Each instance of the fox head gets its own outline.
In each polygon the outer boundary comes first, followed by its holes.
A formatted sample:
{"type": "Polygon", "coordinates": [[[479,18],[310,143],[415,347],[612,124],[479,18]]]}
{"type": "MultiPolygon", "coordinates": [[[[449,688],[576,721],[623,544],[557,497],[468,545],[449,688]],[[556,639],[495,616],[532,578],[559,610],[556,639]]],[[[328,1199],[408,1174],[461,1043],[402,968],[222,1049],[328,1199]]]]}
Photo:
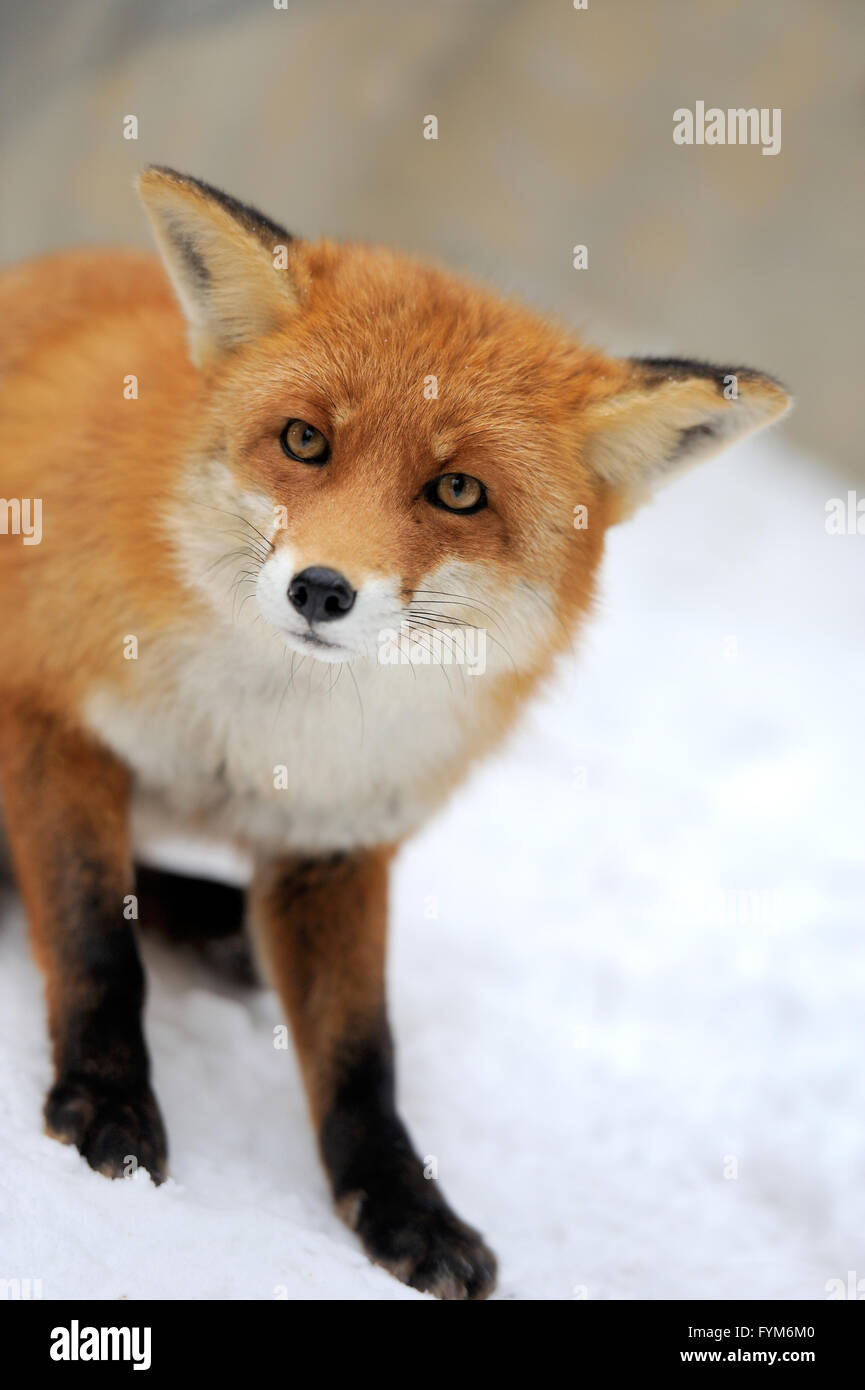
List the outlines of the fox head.
{"type": "Polygon", "coordinates": [[[153,166],[141,175],[140,188],[165,265],[187,320],[190,353],[201,374],[202,430],[186,479],[188,500],[201,509],[186,538],[185,568],[212,604],[232,613],[244,592],[286,646],[325,661],[377,658],[384,633],[409,631],[420,643],[440,629],[484,628],[505,662],[528,671],[566,640],[590,604],[606,528],[629,514],[676,471],[782,416],[790,402],[778,382],[753,370],[674,359],[619,359],[588,347],[527,310],[444,272],[384,249],[299,240],[267,217],[200,181],[153,166]]]}

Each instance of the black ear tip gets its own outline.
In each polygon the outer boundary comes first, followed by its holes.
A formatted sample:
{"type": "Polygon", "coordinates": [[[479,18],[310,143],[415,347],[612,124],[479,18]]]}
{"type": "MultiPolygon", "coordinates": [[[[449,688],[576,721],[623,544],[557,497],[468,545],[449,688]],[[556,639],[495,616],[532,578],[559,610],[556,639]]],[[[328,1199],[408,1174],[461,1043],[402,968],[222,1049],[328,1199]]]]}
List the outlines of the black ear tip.
{"type": "Polygon", "coordinates": [[[148,174],[164,175],[169,181],[182,188],[193,190],[210,202],[219,206],[238,222],[249,232],[268,245],[274,242],[289,243],[295,239],[287,229],[250,204],[246,204],[218,187],[194,176],[181,173],[167,165],[149,164],[142,170],[141,179],[146,180],[148,174]]]}
{"type": "Polygon", "coordinates": [[[187,184],[195,184],[197,181],[194,177],[183,173],[169,166],[153,163],[148,163],[141,169],[141,178],[153,174],[165,176],[176,182],[187,184]]]}
{"type": "Polygon", "coordinates": [[[629,360],[645,374],[649,382],[657,382],[673,379],[700,378],[711,381],[722,391],[726,380],[733,376],[746,384],[750,382],[773,387],[789,396],[789,392],[782,382],[768,372],[741,365],[721,365],[698,359],[652,356],[633,357],[629,360]]]}

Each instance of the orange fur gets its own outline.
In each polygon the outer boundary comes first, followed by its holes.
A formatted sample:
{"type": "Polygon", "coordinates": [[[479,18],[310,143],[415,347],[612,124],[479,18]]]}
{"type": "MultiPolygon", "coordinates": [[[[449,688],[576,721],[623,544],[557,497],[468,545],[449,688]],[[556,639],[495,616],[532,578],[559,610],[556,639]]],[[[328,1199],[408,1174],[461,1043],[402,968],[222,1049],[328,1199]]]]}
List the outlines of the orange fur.
{"type": "MultiPolygon", "coordinates": [[[[588,465],[594,439],[610,429],[611,403],[625,399],[639,377],[633,365],[588,348],[535,315],[448,274],[379,248],[291,242],[288,271],[272,271],[274,308],[268,334],[196,370],[188,359],[182,314],[155,257],[110,250],[54,254],[0,277],[2,450],[0,495],[43,498],[44,540],[39,548],[0,543],[4,649],[15,653],[2,678],[7,691],[32,692],[71,719],[94,681],[122,683],[129,673],[116,657],[124,633],[148,637],[197,613],[201,600],[179,581],[166,544],[164,519],[189,460],[214,444],[230,453],[239,483],[262,488],[293,517],[288,533],[305,563],[325,563],[359,578],[394,569],[408,594],[421,576],[445,561],[478,562],[506,580],[534,568],[549,586],[557,620],[526,667],[499,680],[492,706],[504,722],[572,634],[591,600],[605,530],[622,509],[618,491],[588,465]],[[410,506],[422,483],[445,468],[482,477],[492,505],[470,521],[410,506]],[[333,466],[325,473],[287,467],[277,440],[282,423],[294,414],[321,428],[333,442],[333,466]],[[132,372],[140,379],[140,399],[123,399],[123,378],[132,372]],[[572,524],[575,504],[588,506],[589,526],[577,531],[572,524]],[[282,290],[285,275],[298,287],[299,307],[282,290]],[[438,399],[424,398],[424,379],[437,377],[438,399]]],[[[787,400],[766,378],[756,384],[777,415],[787,400]]],[[[651,413],[651,396],[640,396],[643,418],[651,413]]]]}
{"type": "Polygon", "coordinates": [[[609,504],[604,486],[579,465],[579,405],[624,375],[598,354],[585,352],[523,310],[387,252],[325,245],[308,252],[310,275],[323,277],[303,320],[200,376],[188,361],[182,317],[155,257],[106,251],[55,255],[6,273],[0,282],[0,307],[13,360],[0,381],[0,411],[4,443],[0,474],[1,496],[43,498],[43,546],[0,545],[0,579],[6,607],[5,644],[17,654],[3,678],[71,714],[91,681],[108,677],[123,634],[134,631],[142,640],[198,605],[167,564],[162,523],[187,455],[222,439],[236,452],[238,479],[265,487],[276,504],[303,511],[291,533],[307,558],[366,575],[396,567],[408,588],[437,563],[450,559],[477,560],[509,572],[537,562],[555,579],[560,618],[548,657],[569,638],[566,628],[589,602],[609,504]],[[420,527],[405,504],[445,457],[455,471],[463,464],[484,479],[502,510],[467,521],[435,515],[420,527]],[[279,428],[295,414],[328,431],[339,417],[340,474],[332,479],[290,472],[278,446],[279,428]],[[589,505],[595,524],[576,533],[571,517],[577,501],[589,505]],[[140,381],[140,399],[123,399],[123,378],[133,372],[140,381]],[[423,380],[429,372],[439,377],[439,399],[423,399],[423,380]],[[387,313],[386,339],[378,325],[387,313]]]}
{"type": "Polygon", "coordinates": [[[387,873],[392,853],[500,739],[590,610],[606,530],[676,467],[780,416],[788,398],[771,377],[688,362],[617,359],[579,343],[560,327],[457,277],[380,248],[295,241],[267,218],[194,180],[152,168],[140,182],[171,284],[154,256],[109,249],[48,256],[0,276],[0,498],[42,500],[42,542],[1,533],[0,779],[17,869],[46,975],[58,1073],[45,1110],[51,1132],[75,1142],[93,1167],[116,1175],[131,1152],[159,1176],[167,1151],[140,1027],[143,977],[122,905],[132,881],[130,813],[154,798],[158,814],[225,834],[254,853],[251,912],[290,1019],[333,1193],[373,1257],[411,1283],[445,1297],[483,1297],[495,1282],[495,1258],[427,1181],[394,1107],[392,1053],[384,999],[387,873]],[[405,619],[425,641],[447,624],[489,636],[490,668],[453,684],[382,661],[381,631],[405,619]],[[326,629],[355,636],[328,644],[292,608],[292,585],[311,567],[339,573],[354,606],[326,629]],[[488,505],[462,515],[440,508],[428,489],[449,473],[482,483],[488,505]],[[288,456],[279,438],[290,419],[319,430],[330,450],[320,467],[288,456]],[[294,682],[295,657],[352,664],[354,687],[294,682]]]}

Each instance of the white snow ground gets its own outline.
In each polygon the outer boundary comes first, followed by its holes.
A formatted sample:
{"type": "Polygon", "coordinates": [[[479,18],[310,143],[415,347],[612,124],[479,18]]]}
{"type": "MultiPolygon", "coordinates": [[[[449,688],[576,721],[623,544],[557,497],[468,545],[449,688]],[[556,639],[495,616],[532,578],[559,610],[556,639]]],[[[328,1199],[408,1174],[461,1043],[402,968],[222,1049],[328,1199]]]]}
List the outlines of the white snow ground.
{"type": "MultiPolygon", "coordinates": [[[[500,1298],[825,1298],[827,1280],[865,1274],[865,992],[863,830],[865,537],[826,535],[823,505],[838,487],[773,441],[760,439],[692,473],[609,539],[601,605],[578,660],[568,664],[505,754],[489,765],[402,858],[394,899],[391,986],[403,1111],[455,1206],[485,1232],[501,1258],[500,1298]]],[[[43,1297],[400,1299],[421,1297],[370,1265],[329,1209],[291,1054],[273,1049],[272,1029],[283,1020],[275,996],[216,993],[201,972],[151,943],[148,1024],[156,1081],[172,1143],[173,1179],[157,1191],[145,1176],[112,1184],[41,1133],[40,1109],[49,1074],[38,977],[26,951],[20,912],[11,910],[0,933],[0,1278],[41,1278],[43,1297]]]]}

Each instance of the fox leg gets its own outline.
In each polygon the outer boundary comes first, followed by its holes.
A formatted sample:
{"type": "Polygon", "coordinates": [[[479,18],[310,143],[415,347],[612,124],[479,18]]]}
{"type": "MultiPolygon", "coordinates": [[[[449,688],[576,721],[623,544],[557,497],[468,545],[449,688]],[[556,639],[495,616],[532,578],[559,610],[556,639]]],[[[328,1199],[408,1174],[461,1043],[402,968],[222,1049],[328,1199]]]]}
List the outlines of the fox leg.
{"type": "Polygon", "coordinates": [[[231,884],[187,874],[181,874],[140,863],[136,866],[135,891],[138,901],[138,922],[142,929],[153,929],[175,944],[192,949],[213,972],[230,984],[248,986],[257,985],[259,981],[245,928],[246,894],[244,889],[231,884]]]}
{"type": "Polygon", "coordinates": [[[93,1168],[112,1177],[128,1175],[137,1165],[146,1167],[156,1182],[164,1176],[167,1150],[161,1115],[149,1084],[149,1063],[141,1022],[145,981],[131,924],[124,916],[124,897],[133,892],[133,874],[127,839],[128,775],[122,765],[82,734],[30,712],[4,710],[0,726],[0,774],[5,818],[17,879],[26,905],[36,958],[44,973],[55,1077],[43,1110],[48,1134],[75,1145],[93,1168]]]}
{"type": "Polygon", "coordinates": [[[494,1287],[496,1261],[478,1233],[461,1221],[444,1201],[436,1179],[428,1179],[395,1107],[393,1049],[386,1013],[384,976],[387,908],[387,880],[391,851],[380,850],[269,863],[260,867],[253,884],[252,921],[259,938],[261,955],[288,1012],[321,1153],[340,1216],[358,1233],[370,1257],[411,1286],[450,1299],[484,1298],[494,1287]]]}

